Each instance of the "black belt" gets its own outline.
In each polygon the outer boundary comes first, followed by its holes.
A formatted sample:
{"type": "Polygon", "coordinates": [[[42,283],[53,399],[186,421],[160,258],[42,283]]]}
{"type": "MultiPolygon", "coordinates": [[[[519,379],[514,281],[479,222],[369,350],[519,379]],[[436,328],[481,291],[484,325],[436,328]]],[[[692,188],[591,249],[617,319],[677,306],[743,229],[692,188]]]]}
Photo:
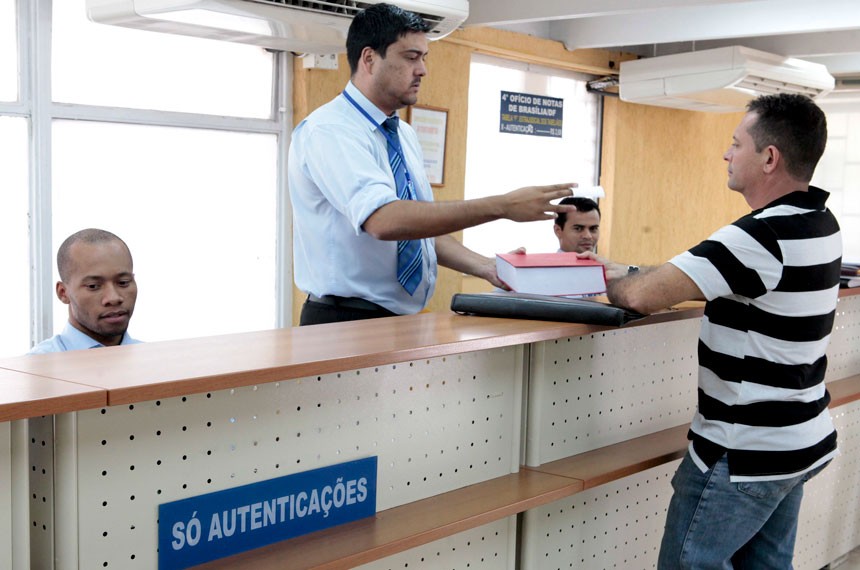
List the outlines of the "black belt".
{"type": "Polygon", "coordinates": [[[354,297],[343,297],[331,295],[326,295],[322,297],[318,297],[312,294],[308,294],[308,301],[336,307],[351,309],[371,311],[384,311],[391,312],[379,305],[363,299],[354,297]]]}

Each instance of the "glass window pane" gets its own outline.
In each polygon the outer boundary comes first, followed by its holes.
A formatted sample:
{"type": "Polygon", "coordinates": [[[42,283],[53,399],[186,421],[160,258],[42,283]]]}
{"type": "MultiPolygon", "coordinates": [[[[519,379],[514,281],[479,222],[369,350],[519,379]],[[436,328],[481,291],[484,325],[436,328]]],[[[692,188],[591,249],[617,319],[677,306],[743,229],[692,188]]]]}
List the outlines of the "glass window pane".
{"type": "Polygon", "coordinates": [[[820,102],[827,117],[828,127],[828,139],[826,148],[810,183],[832,193],[827,204],[839,221],[843,238],[843,260],[851,262],[860,262],[860,194],[856,191],[860,184],[860,101],[849,99],[830,102],[827,98],[820,102]]]}
{"type": "MultiPolygon", "coordinates": [[[[470,70],[469,103],[465,197],[469,200],[537,184],[576,182],[582,187],[594,186],[596,182],[598,135],[598,98],[587,91],[585,77],[562,70],[551,70],[474,54],[470,70]],[[499,132],[501,90],[563,99],[562,138],[535,136],[499,132]],[[499,167],[499,165],[529,165],[525,167],[499,167]]],[[[464,230],[464,245],[488,257],[523,246],[530,252],[555,252],[559,247],[553,231],[553,221],[520,224],[508,220],[500,220],[464,230]]]]}
{"type": "Polygon", "coordinates": [[[94,23],[86,17],[86,0],[53,1],[53,99],[58,102],[264,118],[271,116],[272,55],[260,47],[160,33],[94,23]]]}
{"type": "Polygon", "coordinates": [[[18,99],[17,70],[16,23],[15,0],[0,0],[0,101],[14,101],[18,99]]]}
{"type": "Polygon", "coordinates": [[[15,356],[26,353],[29,349],[29,257],[28,234],[28,190],[27,121],[22,118],[0,117],[0,154],[3,166],[0,170],[0,241],[0,265],[3,269],[3,277],[0,281],[0,314],[2,318],[0,329],[0,357],[15,356]]]}
{"type": "MultiPolygon", "coordinates": [[[[137,304],[129,332],[143,342],[273,328],[276,320],[275,308],[276,185],[277,139],[275,135],[73,121],[56,121],[53,130],[53,253],[67,236],[82,228],[99,227],[113,232],[125,240],[131,249],[139,291],[137,304]]],[[[67,319],[67,307],[56,301],[54,315],[55,329],[59,330],[67,319]]]]}

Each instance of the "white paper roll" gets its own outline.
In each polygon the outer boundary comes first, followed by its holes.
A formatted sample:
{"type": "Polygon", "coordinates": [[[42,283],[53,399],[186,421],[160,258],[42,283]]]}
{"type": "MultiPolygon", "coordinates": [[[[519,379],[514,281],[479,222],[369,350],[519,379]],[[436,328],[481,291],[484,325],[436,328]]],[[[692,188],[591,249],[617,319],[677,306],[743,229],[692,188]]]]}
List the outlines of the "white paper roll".
{"type": "Polygon", "coordinates": [[[581,197],[590,198],[596,200],[605,197],[605,192],[602,186],[593,186],[591,187],[579,187],[573,188],[573,195],[576,197],[581,197]]]}

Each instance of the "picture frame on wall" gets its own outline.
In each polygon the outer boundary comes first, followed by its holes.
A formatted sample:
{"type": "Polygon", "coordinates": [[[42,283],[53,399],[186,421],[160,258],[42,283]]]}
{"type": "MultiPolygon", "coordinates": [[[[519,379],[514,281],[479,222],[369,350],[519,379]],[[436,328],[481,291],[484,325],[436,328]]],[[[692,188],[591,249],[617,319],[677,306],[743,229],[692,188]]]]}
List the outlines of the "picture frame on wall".
{"type": "Polygon", "coordinates": [[[416,132],[422,149],[426,174],[432,186],[444,186],[444,180],[447,133],[447,123],[448,109],[419,105],[415,105],[408,108],[407,120],[416,132]]]}

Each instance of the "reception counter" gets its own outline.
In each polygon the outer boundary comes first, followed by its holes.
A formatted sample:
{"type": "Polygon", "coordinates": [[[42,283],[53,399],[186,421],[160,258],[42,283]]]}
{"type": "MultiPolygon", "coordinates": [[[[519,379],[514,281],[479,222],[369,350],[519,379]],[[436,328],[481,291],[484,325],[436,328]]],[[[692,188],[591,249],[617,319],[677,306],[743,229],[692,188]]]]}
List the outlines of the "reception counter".
{"type": "MultiPolygon", "coordinates": [[[[668,481],[686,447],[685,432],[695,408],[697,335],[702,309],[695,306],[663,312],[619,328],[564,323],[470,317],[440,313],[164,342],[1,360],[0,372],[11,387],[0,399],[0,469],[3,473],[0,504],[9,515],[0,524],[0,568],[157,568],[158,505],[367,457],[378,458],[377,515],[204,564],[208,568],[515,568],[647,568],[653,568],[670,490],[668,481]]],[[[807,486],[794,567],[817,569],[860,543],[859,497],[860,291],[846,289],[841,295],[829,352],[828,382],[843,455],[807,486]]]]}

